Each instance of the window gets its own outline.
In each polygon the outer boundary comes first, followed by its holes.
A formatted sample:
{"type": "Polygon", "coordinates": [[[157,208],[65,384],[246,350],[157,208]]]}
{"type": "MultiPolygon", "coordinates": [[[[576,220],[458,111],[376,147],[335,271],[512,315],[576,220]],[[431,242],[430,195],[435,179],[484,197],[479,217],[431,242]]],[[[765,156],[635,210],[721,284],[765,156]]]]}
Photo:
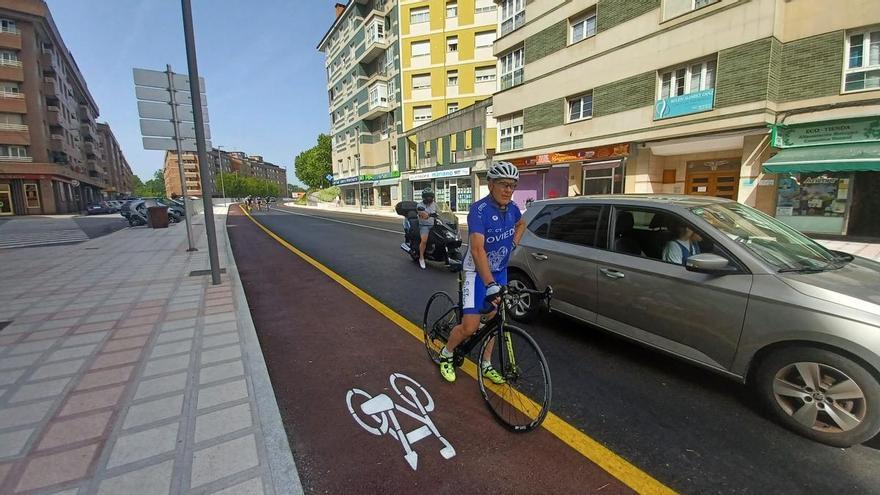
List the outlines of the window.
{"type": "Polygon", "coordinates": [[[0,50],[0,65],[21,65],[20,58],[18,52],[7,50],[0,50]]]}
{"type": "Polygon", "coordinates": [[[412,57],[425,56],[430,55],[430,41],[421,41],[417,42],[413,42],[411,46],[412,53],[412,57]]]}
{"type": "Polygon", "coordinates": [[[660,76],[661,82],[659,99],[683,95],[714,88],[716,63],[714,59],[709,61],[692,63],[685,67],[678,68],[664,72],[660,76]]]}
{"type": "Polygon", "coordinates": [[[447,114],[453,113],[459,110],[459,105],[457,102],[447,103],[447,114]]]}
{"type": "Polygon", "coordinates": [[[0,145],[0,157],[13,158],[24,158],[29,157],[29,154],[27,148],[23,146],[11,145],[0,145]]]}
{"type": "Polygon", "coordinates": [[[721,0],[677,0],[663,2],[664,6],[663,17],[664,20],[679,16],[687,13],[707,6],[720,1],[721,0]]]}
{"type": "Polygon", "coordinates": [[[446,7],[446,17],[449,18],[453,18],[457,17],[458,13],[457,2],[452,1],[454,2],[447,2],[446,7]]]}
{"type": "Polygon", "coordinates": [[[476,78],[476,82],[482,82],[495,81],[496,79],[497,68],[494,66],[489,66],[485,67],[478,67],[475,72],[476,78]]]}
{"type": "Polygon", "coordinates": [[[379,42],[383,42],[385,39],[385,31],[384,20],[381,18],[374,18],[371,22],[367,27],[366,37],[368,45],[374,43],[379,42]]]}
{"type": "Polygon", "coordinates": [[[535,235],[550,240],[591,247],[607,248],[607,216],[602,205],[563,205],[561,206],[547,206],[538,214],[528,227],[535,235]]]}
{"type": "Polygon", "coordinates": [[[11,113],[0,113],[0,126],[21,126],[23,123],[23,119],[21,114],[11,113]]]}
{"type": "Polygon", "coordinates": [[[495,31],[487,31],[485,32],[478,32],[475,36],[476,48],[491,47],[496,39],[495,31]]]}
{"type": "Polygon", "coordinates": [[[458,50],[458,36],[452,36],[447,38],[447,52],[451,53],[453,52],[457,52],[458,50]]]}
{"type": "Polygon", "coordinates": [[[412,76],[413,88],[414,90],[421,89],[429,89],[431,86],[431,78],[430,74],[421,74],[412,76]]]}
{"type": "Polygon", "coordinates": [[[19,33],[17,26],[15,21],[6,19],[0,19],[0,32],[11,33],[15,34],[19,33]]]}
{"type": "Polygon", "coordinates": [[[499,119],[498,125],[500,130],[500,151],[502,152],[520,149],[523,147],[523,117],[520,115],[503,119],[499,119]]]}
{"type": "Polygon", "coordinates": [[[424,7],[420,8],[415,8],[411,9],[410,14],[410,23],[415,24],[429,22],[430,18],[430,12],[428,7],[424,7]]]}
{"type": "Polygon", "coordinates": [[[497,8],[494,0],[476,0],[475,7],[475,13],[477,14],[489,12],[494,12],[497,8]]]}
{"type": "Polygon", "coordinates": [[[447,72],[447,86],[458,86],[458,70],[451,70],[447,72]]]}
{"type": "Polygon", "coordinates": [[[501,82],[501,89],[506,89],[523,83],[523,48],[518,49],[501,56],[500,60],[502,69],[501,72],[502,77],[501,82]]]}
{"type": "Polygon", "coordinates": [[[525,18],[524,5],[524,0],[502,0],[501,29],[501,34],[503,35],[521,27],[524,23],[525,18]]]}
{"type": "Polygon", "coordinates": [[[430,106],[418,106],[413,108],[414,114],[414,120],[417,122],[426,122],[432,120],[432,112],[430,106]]]}
{"type": "Polygon", "coordinates": [[[388,97],[387,86],[384,84],[376,84],[369,89],[369,108],[373,108],[379,106],[387,106],[388,101],[388,97]]]}
{"type": "Polygon", "coordinates": [[[568,101],[569,121],[572,122],[589,118],[592,116],[592,93],[570,98],[568,101]]]}
{"type": "Polygon", "coordinates": [[[10,95],[11,94],[21,94],[21,88],[20,84],[16,82],[6,81],[0,81],[0,94],[10,95]]]}
{"type": "Polygon", "coordinates": [[[596,34],[597,24],[597,18],[595,10],[593,10],[584,15],[573,19],[572,18],[570,25],[570,43],[575,43],[596,34]]]}
{"type": "Polygon", "coordinates": [[[880,27],[874,30],[849,35],[846,44],[846,71],[844,86],[844,91],[855,91],[871,89],[880,89],[880,27]]]}

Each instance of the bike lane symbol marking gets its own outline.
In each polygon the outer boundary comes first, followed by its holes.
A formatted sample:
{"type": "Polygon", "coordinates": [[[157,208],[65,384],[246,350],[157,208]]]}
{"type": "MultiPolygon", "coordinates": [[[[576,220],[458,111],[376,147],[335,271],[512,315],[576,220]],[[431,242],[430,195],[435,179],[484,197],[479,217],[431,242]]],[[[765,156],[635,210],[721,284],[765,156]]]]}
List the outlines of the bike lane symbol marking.
{"type": "Polygon", "coordinates": [[[433,399],[424,387],[411,378],[400,373],[392,373],[389,378],[392,389],[406,405],[395,403],[387,394],[381,394],[374,397],[363,390],[355,388],[348,391],[346,400],[349,411],[356,422],[368,432],[378,436],[389,435],[402,444],[405,459],[413,470],[417,470],[418,454],[412,447],[414,443],[429,437],[436,437],[443,446],[440,451],[441,456],[448,460],[456,455],[455,449],[440,433],[428,414],[434,410],[435,406],[433,399]],[[403,414],[420,423],[419,427],[409,432],[404,432],[396,412],[403,414]],[[355,405],[352,401],[358,396],[365,398],[365,402],[355,405]]]}

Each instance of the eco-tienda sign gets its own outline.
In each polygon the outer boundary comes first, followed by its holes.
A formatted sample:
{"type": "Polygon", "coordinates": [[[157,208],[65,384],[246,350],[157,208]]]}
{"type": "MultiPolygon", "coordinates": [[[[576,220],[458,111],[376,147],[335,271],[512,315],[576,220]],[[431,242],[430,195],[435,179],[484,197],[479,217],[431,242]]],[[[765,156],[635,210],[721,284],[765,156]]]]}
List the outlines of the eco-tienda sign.
{"type": "Polygon", "coordinates": [[[808,124],[780,125],[772,125],[771,142],[775,148],[785,148],[866,142],[880,142],[880,117],[867,117],[863,118],[817,122],[808,124]]]}

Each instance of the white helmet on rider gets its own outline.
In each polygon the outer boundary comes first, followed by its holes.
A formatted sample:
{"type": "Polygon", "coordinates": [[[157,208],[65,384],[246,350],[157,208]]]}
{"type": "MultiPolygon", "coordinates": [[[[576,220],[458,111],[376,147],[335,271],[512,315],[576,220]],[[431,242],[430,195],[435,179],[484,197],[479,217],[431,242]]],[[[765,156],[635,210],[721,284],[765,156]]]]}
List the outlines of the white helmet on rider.
{"type": "Polygon", "coordinates": [[[488,169],[487,178],[491,180],[505,179],[519,180],[519,173],[517,167],[512,164],[512,163],[504,161],[493,162],[495,163],[488,169]]]}

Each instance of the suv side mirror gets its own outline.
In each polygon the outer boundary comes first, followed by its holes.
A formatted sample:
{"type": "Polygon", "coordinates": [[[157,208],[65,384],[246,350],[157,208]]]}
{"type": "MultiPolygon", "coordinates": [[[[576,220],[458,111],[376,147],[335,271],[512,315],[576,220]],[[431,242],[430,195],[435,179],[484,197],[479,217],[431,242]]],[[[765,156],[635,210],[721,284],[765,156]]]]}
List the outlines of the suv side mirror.
{"type": "Polygon", "coordinates": [[[686,264],[686,270],[694,272],[721,275],[735,273],[739,271],[735,266],[731,265],[728,259],[712,253],[701,253],[689,257],[686,264]]]}

